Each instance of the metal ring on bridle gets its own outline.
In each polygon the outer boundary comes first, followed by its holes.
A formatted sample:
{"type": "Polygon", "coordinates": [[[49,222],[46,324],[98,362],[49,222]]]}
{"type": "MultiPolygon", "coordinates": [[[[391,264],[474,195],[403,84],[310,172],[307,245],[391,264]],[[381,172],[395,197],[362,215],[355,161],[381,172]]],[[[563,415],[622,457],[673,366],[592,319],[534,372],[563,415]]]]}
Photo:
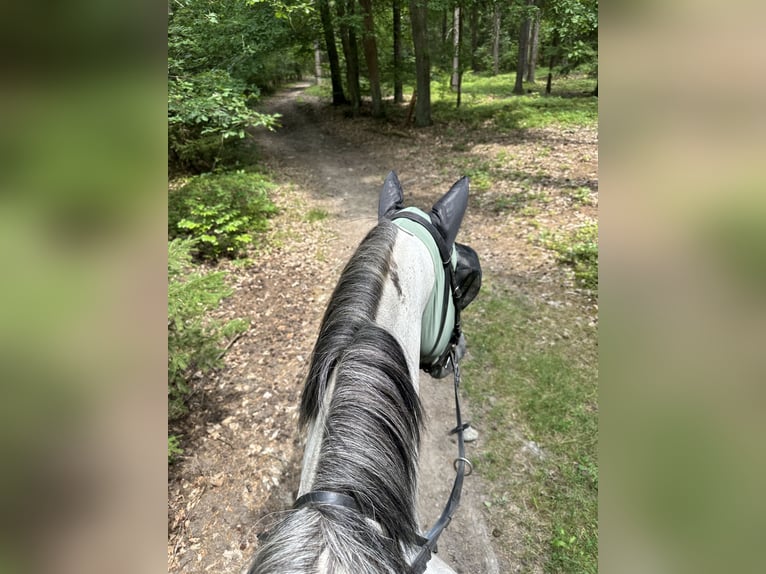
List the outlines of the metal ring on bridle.
{"type": "Polygon", "coordinates": [[[458,462],[462,461],[467,465],[468,471],[463,475],[467,477],[471,475],[473,471],[473,466],[471,462],[467,458],[463,457],[457,457],[453,462],[453,468],[456,472],[458,471],[457,466],[458,462]]]}

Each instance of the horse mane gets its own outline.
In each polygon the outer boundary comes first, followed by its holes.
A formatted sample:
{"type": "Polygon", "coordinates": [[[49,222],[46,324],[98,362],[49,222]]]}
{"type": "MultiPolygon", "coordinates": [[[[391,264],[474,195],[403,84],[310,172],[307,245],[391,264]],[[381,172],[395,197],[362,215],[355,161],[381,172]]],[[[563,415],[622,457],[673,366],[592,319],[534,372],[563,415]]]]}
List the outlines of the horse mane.
{"type": "Polygon", "coordinates": [[[341,355],[353,342],[359,329],[373,322],[380,302],[384,283],[390,270],[390,260],[397,231],[396,227],[388,220],[383,220],[368,233],[346,265],[334,290],[322,320],[318,337],[313,352],[306,383],[303,391],[300,408],[300,423],[303,428],[317,416],[332,372],[341,355]]]}
{"type": "Polygon", "coordinates": [[[331,490],[353,497],[362,513],[340,506],[315,505],[288,512],[284,520],[272,530],[257,555],[249,574],[298,573],[316,572],[321,566],[334,573],[363,574],[398,574],[409,570],[403,548],[418,544],[418,529],[415,514],[417,459],[423,416],[421,404],[412,382],[403,349],[394,336],[374,323],[384,283],[390,269],[390,261],[397,230],[389,221],[383,221],[368,234],[346,266],[334,291],[322,321],[301,403],[301,423],[305,426],[317,417],[330,381],[334,377],[332,398],[327,406],[321,450],[313,486],[314,490],[331,490]]]}

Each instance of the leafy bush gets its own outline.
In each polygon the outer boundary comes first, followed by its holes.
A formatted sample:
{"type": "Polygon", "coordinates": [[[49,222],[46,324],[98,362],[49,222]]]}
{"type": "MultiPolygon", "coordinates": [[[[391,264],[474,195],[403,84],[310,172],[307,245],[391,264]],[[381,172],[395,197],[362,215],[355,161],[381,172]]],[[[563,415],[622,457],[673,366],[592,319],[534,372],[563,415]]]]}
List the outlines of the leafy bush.
{"type": "Polygon", "coordinates": [[[254,173],[235,172],[224,174],[206,174],[193,177],[182,187],[169,193],[168,206],[168,238],[185,237],[196,239],[195,251],[199,257],[214,260],[224,256],[237,257],[247,245],[251,244],[254,238],[252,233],[267,230],[267,218],[278,210],[266,194],[274,185],[262,176],[254,173]]]}
{"type": "Polygon", "coordinates": [[[272,130],[277,123],[277,116],[258,113],[248,107],[249,100],[256,94],[245,95],[245,83],[233,78],[225,71],[211,70],[188,76],[175,76],[170,78],[168,89],[168,139],[170,164],[178,168],[194,171],[204,171],[213,169],[223,153],[225,143],[235,138],[241,139],[245,137],[245,128],[263,126],[272,130]]]}
{"type": "Polygon", "coordinates": [[[566,236],[543,237],[543,242],[547,247],[557,252],[559,261],[573,267],[576,280],[582,286],[588,289],[594,290],[598,289],[598,225],[595,221],[579,227],[572,233],[566,236]]]}
{"type": "Polygon", "coordinates": [[[183,450],[180,446],[179,437],[171,434],[168,438],[168,464],[173,463],[179,455],[183,454],[183,450]]]}
{"type": "Polygon", "coordinates": [[[225,322],[206,319],[204,314],[218,306],[221,300],[231,294],[231,289],[225,285],[225,272],[203,273],[192,269],[190,252],[195,241],[186,239],[176,239],[168,243],[168,416],[171,421],[187,413],[186,400],[190,392],[189,380],[198,372],[204,374],[221,365],[223,341],[247,329],[247,323],[242,320],[233,320],[225,322]]]}

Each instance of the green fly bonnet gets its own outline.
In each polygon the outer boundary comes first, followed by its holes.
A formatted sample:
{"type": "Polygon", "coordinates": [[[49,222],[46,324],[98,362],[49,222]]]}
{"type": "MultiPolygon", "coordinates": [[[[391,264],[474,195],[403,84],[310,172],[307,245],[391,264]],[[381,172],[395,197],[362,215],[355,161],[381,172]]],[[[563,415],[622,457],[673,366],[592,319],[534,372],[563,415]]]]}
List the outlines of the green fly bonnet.
{"type": "Polygon", "coordinates": [[[434,376],[445,376],[448,372],[447,363],[452,346],[457,344],[461,334],[460,313],[475,297],[480,289],[482,272],[478,255],[471,247],[454,242],[467,206],[468,188],[468,178],[462,178],[433,206],[430,215],[415,207],[403,208],[403,195],[400,183],[394,172],[390,172],[385,181],[379,204],[379,218],[388,217],[403,231],[420,239],[430,252],[434,267],[435,283],[422,317],[420,367],[434,376]]]}

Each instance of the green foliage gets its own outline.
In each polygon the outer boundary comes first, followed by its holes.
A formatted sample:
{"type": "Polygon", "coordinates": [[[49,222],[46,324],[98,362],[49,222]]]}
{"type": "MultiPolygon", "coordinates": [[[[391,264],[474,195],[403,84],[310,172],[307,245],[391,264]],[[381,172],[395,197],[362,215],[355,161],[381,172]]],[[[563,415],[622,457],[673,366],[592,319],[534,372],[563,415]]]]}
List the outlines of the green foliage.
{"type": "Polygon", "coordinates": [[[589,73],[597,73],[598,57],[598,0],[550,0],[546,7],[546,18],[542,31],[543,41],[541,42],[543,59],[547,64],[551,56],[558,63],[561,72],[565,74],[583,65],[589,73]]]}
{"type": "Polygon", "coordinates": [[[174,435],[170,435],[168,438],[168,464],[172,464],[184,451],[180,446],[180,441],[178,436],[174,435]]]}
{"type": "Polygon", "coordinates": [[[245,136],[247,127],[264,127],[272,129],[277,125],[275,117],[254,112],[251,108],[262,89],[269,89],[286,80],[299,77],[310,56],[309,41],[311,26],[304,26],[303,32],[296,32],[291,26],[291,18],[297,23],[309,12],[306,2],[247,2],[243,0],[186,0],[173,3],[168,25],[168,125],[169,162],[174,171],[201,172],[212,170],[225,156],[226,152],[245,136]]]}
{"type": "Polygon", "coordinates": [[[308,11],[305,2],[299,10],[291,11],[290,18],[277,18],[276,13],[285,13],[285,3],[269,2],[257,2],[241,0],[186,0],[182,3],[176,3],[168,25],[168,47],[169,69],[171,75],[192,75],[211,70],[220,70],[229,73],[232,77],[247,82],[248,88],[263,87],[287,77],[298,75],[306,63],[306,56],[311,54],[300,48],[309,42],[305,32],[296,31],[295,27],[310,28],[302,18],[308,11]]]}
{"type": "Polygon", "coordinates": [[[543,244],[557,253],[559,261],[570,266],[574,269],[575,277],[580,285],[588,289],[594,290],[598,289],[598,225],[596,221],[582,225],[569,235],[543,235],[543,244]]]}
{"type": "Polygon", "coordinates": [[[262,126],[272,130],[276,125],[278,116],[265,115],[254,111],[248,105],[249,97],[244,95],[245,87],[244,82],[233,79],[226,71],[212,70],[189,76],[170,77],[168,91],[168,132],[169,160],[173,165],[192,170],[212,169],[220,158],[225,142],[233,138],[244,139],[246,128],[262,126]]]}
{"type": "Polygon", "coordinates": [[[168,233],[170,238],[181,237],[193,238],[196,242],[195,251],[200,258],[215,260],[223,256],[238,257],[254,239],[254,233],[265,231],[268,225],[267,218],[276,212],[277,208],[268,197],[268,192],[274,185],[260,174],[241,172],[221,174],[205,174],[193,177],[179,189],[170,191],[168,201],[168,233]]]}
{"type": "Polygon", "coordinates": [[[191,262],[191,251],[195,241],[188,239],[175,239],[168,243],[168,414],[170,421],[179,418],[187,412],[186,399],[191,391],[190,380],[197,372],[203,375],[221,365],[223,340],[247,329],[247,323],[241,320],[234,320],[225,322],[206,319],[205,314],[219,305],[221,300],[231,294],[231,289],[225,284],[225,272],[204,273],[193,269],[191,262]]]}

